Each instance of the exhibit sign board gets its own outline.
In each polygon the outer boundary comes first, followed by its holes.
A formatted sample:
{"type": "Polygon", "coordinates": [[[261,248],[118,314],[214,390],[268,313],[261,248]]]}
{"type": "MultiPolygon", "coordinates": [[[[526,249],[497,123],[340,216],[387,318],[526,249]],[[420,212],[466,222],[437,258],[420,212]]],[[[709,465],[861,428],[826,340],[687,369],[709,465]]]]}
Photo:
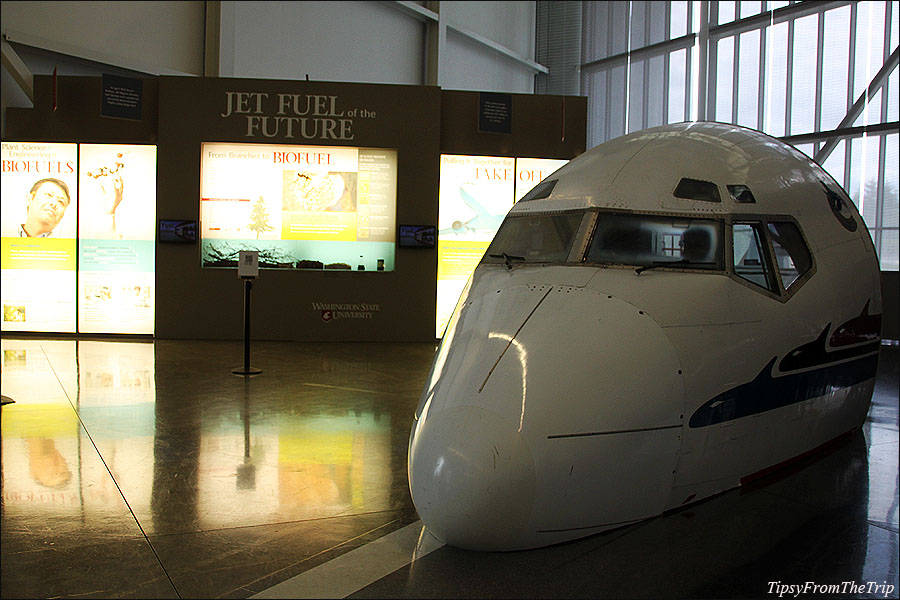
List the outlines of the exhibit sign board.
{"type": "Polygon", "coordinates": [[[436,337],[441,337],[459,296],[473,270],[483,255],[504,217],[513,204],[515,185],[515,158],[508,157],[441,155],[438,227],[438,258],[436,312],[436,337]]]}
{"type": "Polygon", "coordinates": [[[154,333],[156,204],[156,145],[80,144],[79,190],[78,329],[80,333],[111,333],[150,334],[154,333]]]}
{"type": "Polygon", "coordinates": [[[156,146],[27,142],[2,142],[2,285],[2,331],[153,334],[154,330],[155,267],[156,146]]]}
{"type": "Polygon", "coordinates": [[[461,293],[511,207],[538,183],[568,161],[555,159],[454,155],[441,155],[439,199],[437,288],[435,336],[441,338],[461,293]]]}
{"type": "Polygon", "coordinates": [[[394,270],[396,229],[397,150],[376,148],[222,143],[203,143],[201,148],[200,217],[202,266],[235,268],[241,251],[259,251],[259,268],[314,269],[394,270]]]}
{"type": "Polygon", "coordinates": [[[0,197],[0,216],[2,220],[2,274],[0,278],[0,302],[3,310],[2,331],[27,331],[72,333],[76,332],[76,270],[78,197],[77,192],[77,145],[73,143],[2,142],[2,191],[0,197]]]}

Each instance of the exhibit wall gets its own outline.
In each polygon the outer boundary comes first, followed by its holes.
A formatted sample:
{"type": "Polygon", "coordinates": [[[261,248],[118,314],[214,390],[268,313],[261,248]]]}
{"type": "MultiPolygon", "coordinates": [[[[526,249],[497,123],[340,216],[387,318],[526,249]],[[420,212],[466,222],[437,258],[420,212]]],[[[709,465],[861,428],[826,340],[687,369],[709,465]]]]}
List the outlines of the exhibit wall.
{"type": "MultiPolygon", "coordinates": [[[[420,232],[435,232],[438,225],[441,154],[568,160],[585,150],[585,98],[445,91],[432,86],[167,76],[144,80],[139,102],[127,118],[101,115],[106,88],[97,77],[37,77],[35,109],[11,109],[7,141],[78,144],[84,157],[104,143],[133,144],[155,149],[155,212],[143,215],[140,239],[155,234],[153,270],[154,337],[184,339],[242,339],[245,291],[236,267],[239,251],[258,251],[260,270],[251,287],[251,337],[255,339],[310,341],[434,341],[438,260],[437,245],[414,237],[420,232]],[[488,128],[482,118],[489,112],[496,122],[488,128]],[[400,232],[412,232],[413,238],[400,237],[400,232]]],[[[89,317],[101,325],[81,333],[139,333],[94,311],[89,317]]],[[[78,262],[81,282],[97,283],[97,269],[86,269],[84,247],[78,262]]],[[[80,181],[85,190],[94,185],[95,168],[80,181]]]]}

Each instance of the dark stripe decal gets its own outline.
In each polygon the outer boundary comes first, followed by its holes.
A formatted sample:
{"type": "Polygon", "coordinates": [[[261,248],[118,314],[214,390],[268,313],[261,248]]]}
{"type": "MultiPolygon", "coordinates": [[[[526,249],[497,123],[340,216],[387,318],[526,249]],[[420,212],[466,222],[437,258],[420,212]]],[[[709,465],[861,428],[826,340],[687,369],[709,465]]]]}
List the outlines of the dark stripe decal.
{"type": "Polygon", "coordinates": [[[857,231],[857,224],[853,217],[852,213],[848,207],[852,202],[847,195],[846,199],[836,191],[832,189],[824,182],[820,182],[824,189],[828,203],[834,215],[843,227],[851,232],[857,231]]]}
{"type": "Polygon", "coordinates": [[[829,352],[826,347],[826,342],[828,338],[829,324],[815,341],[800,346],[785,356],[779,365],[779,371],[787,372],[818,367],[828,364],[859,357],[879,351],[880,343],[876,341],[860,346],[829,352]]]}
{"type": "Polygon", "coordinates": [[[765,412],[825,395],[858,384],[874,377],[876,372],[878,356],[877,351],[869,356],[800,373],[796,373],[773,378],[772,372],[777,360],[777,355],[761,370],[754,380],[731,389],[704,403],[691,417],[688,425],[692,428],[699,428],[765,412]]]}
{"type": "Polygon", "coordinates": [[[859,316],[845,323],[836,329],[832,336],[830,343],[831,347],[838,347],[868,342],[876,342],[880,339],[882,314],[870,315],[868,312],[870,301],[867,301],[859,316]]]}

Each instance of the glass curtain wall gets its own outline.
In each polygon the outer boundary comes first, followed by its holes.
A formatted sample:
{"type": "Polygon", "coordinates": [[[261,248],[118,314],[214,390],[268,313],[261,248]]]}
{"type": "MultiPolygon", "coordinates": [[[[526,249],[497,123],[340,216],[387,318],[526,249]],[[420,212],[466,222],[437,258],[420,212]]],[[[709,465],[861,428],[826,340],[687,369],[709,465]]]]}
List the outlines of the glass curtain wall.
{"type": "Polygon", "coordinates": [[[720,121],[753,128],[787,141],[820,163],[848,191],[866,221],[880,255],[882,270],[898,270],[898,137],[898,98],[898,25],[900,1],[861,2],[657,1],[584,2],[583,6],[581,79],[582,93],[588,97],[588,147],[631,132],[663,124],[694,120],[720,121]]]}

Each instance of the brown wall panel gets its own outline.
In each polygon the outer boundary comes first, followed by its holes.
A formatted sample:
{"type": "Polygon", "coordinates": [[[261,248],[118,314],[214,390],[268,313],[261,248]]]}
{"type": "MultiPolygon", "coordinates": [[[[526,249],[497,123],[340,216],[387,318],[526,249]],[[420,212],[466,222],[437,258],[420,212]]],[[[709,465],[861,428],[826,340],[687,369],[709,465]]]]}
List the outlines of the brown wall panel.
{"type": "MultiPolygon", "coordinates": [[[[161,77],[160,92],[158,218],[199,219],[200,143],[212,141],[395,148],[398,152],[397,223],[432,224],[436,222],[439,157],[440,90],[435,87],[261,80],[161,77]],[[282,126],[276,131],[272,118],[278,116],[278,94],[326,97],[325,113],[331,105],[346,116],[356,114],[342,131],[347,139],[334,140],[329,133],[306,139],[282,126]],[[241,106],[251,113],[234,114],[234,106],[241,106]],[[267,123],[249,118],[256,116],[269,116],[267,123]]],[[[436,251],[397,248],[394,272],[284,270],[261,270],[252,290],[252,334],[253,338],[322,341],[431,341],[435,300],[436,251]],[[378,308],[362,315],[326,321],[315,304],[362,304],[378,308]]],[[[157,249],[157,337],[239,339],[243,333],[243,286],[234,269],[200,268],[200,245],[158,244],[157,249]]]]}
{"type": "Polygon", "coordinates": [[[479,132],[479,92],[444,90],[442,94],[441,131],[441,152],[445,154],[467,154],[497,156],[571,159],[586,150],[586,131],[587,98],[579,96],[560,96],[517,94],[504,94],[511,99],[511,124],[510,133],[479,132]]]}

